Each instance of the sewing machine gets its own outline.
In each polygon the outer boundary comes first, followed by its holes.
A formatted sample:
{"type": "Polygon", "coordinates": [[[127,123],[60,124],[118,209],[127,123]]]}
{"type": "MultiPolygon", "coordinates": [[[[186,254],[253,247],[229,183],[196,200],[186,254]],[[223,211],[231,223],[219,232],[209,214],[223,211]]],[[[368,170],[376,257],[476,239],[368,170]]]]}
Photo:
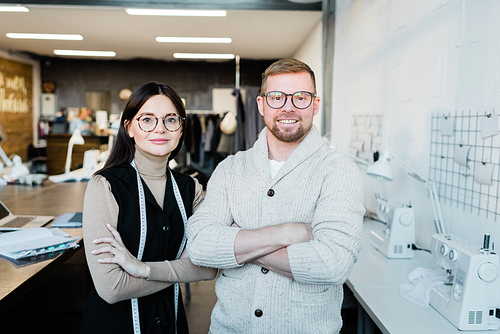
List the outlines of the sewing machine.
{"type": "Polygon", "coordinates": [[[430,297],[430,304],[449,321],[460,330],[498,330],[500,326],[500,283],[499,270],[500,266],[499,257],[490,247],[490,235],[485,235],[482,248],[456,236],[452,235],[436,234],[432,236],[431,251],[439,265],[448,273],[447,281],[433,288],[430,297]]]}
{"type": "Polygon", "coordinates": [[[415,242],[415,233],[414,210],[409,206],[399,206],[389,203],[385,200],[381,199],[377,199],[376,206],[376,213],[380,220],[386,223],[386,227],[384,228],[371,230],[370,237],[370,243],[388,258],[413,258],[415,254],[412,246],[415,242]]]}

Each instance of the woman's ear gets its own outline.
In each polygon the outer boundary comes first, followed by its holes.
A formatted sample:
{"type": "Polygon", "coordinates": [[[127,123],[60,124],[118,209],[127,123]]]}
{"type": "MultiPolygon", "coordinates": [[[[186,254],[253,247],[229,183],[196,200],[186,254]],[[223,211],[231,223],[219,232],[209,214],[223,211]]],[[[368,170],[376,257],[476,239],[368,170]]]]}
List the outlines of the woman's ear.
{"type": "Polygon", "coordinates": [[[130,138],[133,138],[134,137],[132,132],[131,130],[131,126],[130,126],[131,124],[129,120],[125,120],[124,123],[124,127],[126,130],[130,138]]]}

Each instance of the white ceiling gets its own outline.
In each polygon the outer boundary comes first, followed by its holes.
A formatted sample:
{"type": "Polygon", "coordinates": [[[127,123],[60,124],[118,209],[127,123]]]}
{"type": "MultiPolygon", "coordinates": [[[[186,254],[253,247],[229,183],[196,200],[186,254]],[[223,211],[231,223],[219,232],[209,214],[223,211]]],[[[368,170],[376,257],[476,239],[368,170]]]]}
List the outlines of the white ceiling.
{"type": "Polygon", "coordinates": [[[95,51],[116,51],[116,59],[151,58],[149,59],[173,60],[173,52],[220,53],[231,53],[239,56],[243,59],[276,59],[293,55],[310,33],[322,19],[321,11],[228,10],[226,17],[203,18],[144,16],[129,16],[123,8],[60,6],[29,6],[29,13],[0,13],[0,48],[32,53],[44,56],[56,57],[53,53],[54,49],[88,50],[95,51]],[[14,33],[57,33],[80,34],[85,38],[81,41],[22,40],[8,38],[4,35],[9,32],[14,33]],[[154,39],[159,36],[166,37],[232,37],[232,44],[181,44],[159,43],[154,39]]]}

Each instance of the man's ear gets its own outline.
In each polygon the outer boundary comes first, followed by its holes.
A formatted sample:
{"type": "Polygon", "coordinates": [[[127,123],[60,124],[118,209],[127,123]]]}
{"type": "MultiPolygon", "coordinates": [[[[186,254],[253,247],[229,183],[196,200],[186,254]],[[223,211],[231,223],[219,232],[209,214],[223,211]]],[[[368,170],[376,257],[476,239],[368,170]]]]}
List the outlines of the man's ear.
{"type": "Polygon", "coordinates": [[[318,114],[320,107],[320,97],[315,97],[313,104],[314,102],[314,114],[312,115],[316,116],[318,114]]]}
{"type": "Polygon", "coordinates": [[[264,116],[263,107],[264,100],[262,96],[259,96],[256,98],[259,112],[262,116],[264,116]]]}

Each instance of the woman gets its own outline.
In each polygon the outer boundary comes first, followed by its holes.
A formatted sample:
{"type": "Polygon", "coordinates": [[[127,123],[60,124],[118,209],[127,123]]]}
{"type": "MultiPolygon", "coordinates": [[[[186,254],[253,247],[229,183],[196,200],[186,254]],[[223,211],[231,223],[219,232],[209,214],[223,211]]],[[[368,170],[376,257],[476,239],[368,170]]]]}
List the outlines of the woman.
{"type": "Polygon", "coordinates": [[[105,166],[92,177],[86,189],[83,214],[83,232],[86,256],[94,285],[88,297],[82,325],[82,333],[188,333],[187,322],[178,283],[213,279],[216,273],[213,269],[201,268],[193,265],[184,251],[186,221],[203,198],[202,186],[191,177],[171,171],[166,164],[180,151],[185,133],[185,109],[182,101],[175,91],[167,85],[155,82],[147,82],[136,89],[129,98],[124,109],[115,144],[105,166]]]}

